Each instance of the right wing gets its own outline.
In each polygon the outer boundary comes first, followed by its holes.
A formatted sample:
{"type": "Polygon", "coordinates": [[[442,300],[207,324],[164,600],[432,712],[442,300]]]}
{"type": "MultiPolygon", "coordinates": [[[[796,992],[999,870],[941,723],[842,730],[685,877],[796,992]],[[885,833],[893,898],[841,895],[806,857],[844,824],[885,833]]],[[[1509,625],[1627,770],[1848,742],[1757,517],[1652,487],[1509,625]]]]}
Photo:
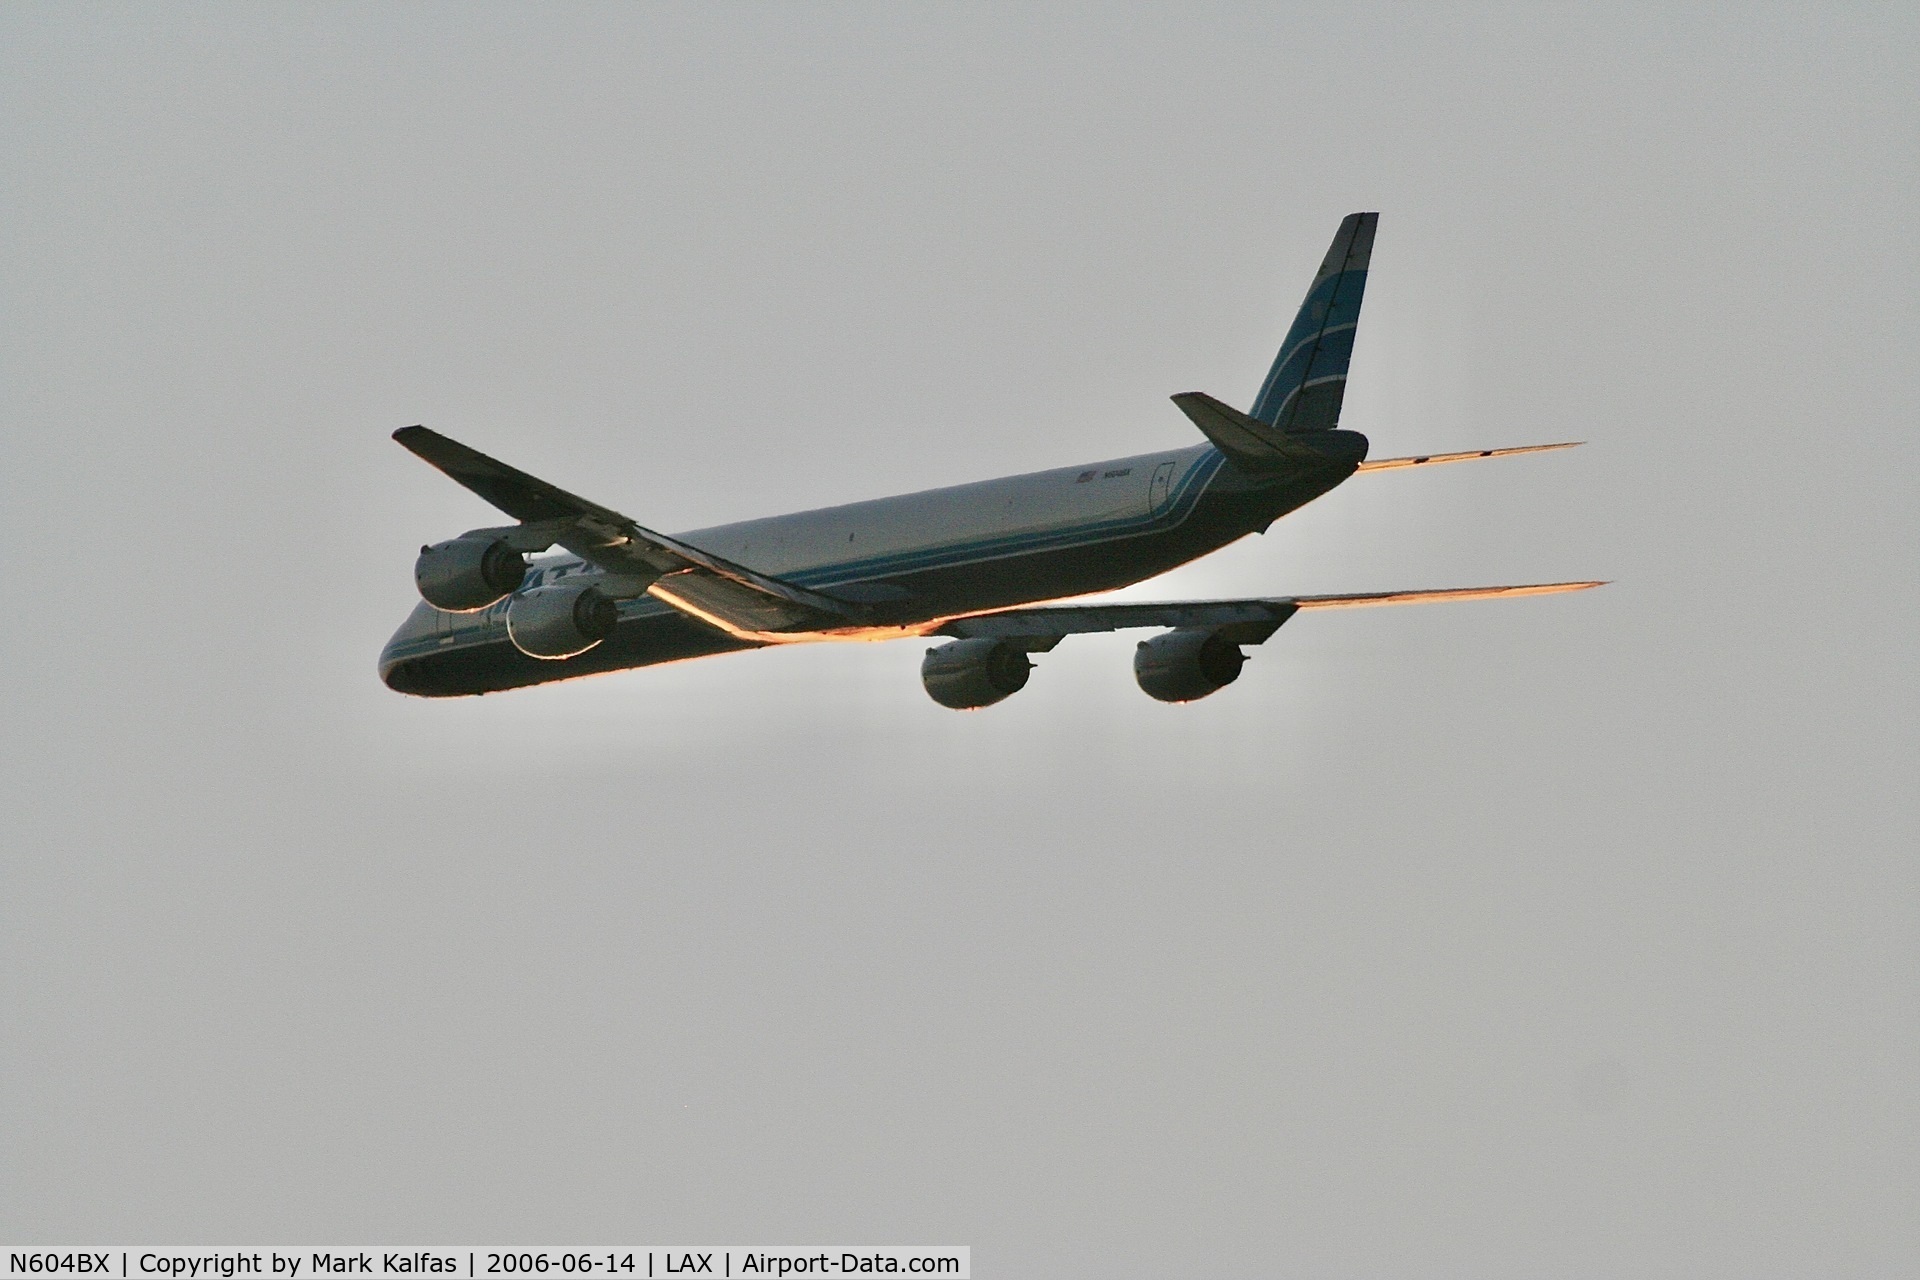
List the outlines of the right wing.
{"type": "Polygon", "coordinates": [[[858,623],[859,607],[755,571],[639,525],[619,513],[576,496],[420,425],[395,431],[395,441],[522,524],[500,533],[517,536],[522,551],[557,544],[612,573],[637,580],[635,587],[735,635],[746,637],[847,627],[858,623]]]}
{"type": "Polygon", "coordinates": [[[1584,590],[1605,584],[1601,580],[1503,586],[1190,602],[1061,604],[972,615],[948,621],[935,634],[959,638],[990,637],[1012,641],[1036,651],[1050,648],[1066,635],[1146,627],[1217,629],[1224,639],[1237,644],[1260,644],[1298,611],[1542,595],[1584,590]]]}

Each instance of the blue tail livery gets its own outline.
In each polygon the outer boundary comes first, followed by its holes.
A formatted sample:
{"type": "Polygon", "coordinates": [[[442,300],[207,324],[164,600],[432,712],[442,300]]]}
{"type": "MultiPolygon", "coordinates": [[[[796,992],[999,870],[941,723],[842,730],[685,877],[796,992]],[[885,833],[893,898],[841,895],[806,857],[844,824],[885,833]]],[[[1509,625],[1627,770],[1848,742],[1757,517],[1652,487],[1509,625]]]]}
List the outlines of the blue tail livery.
{"type": "Polygon", "coordinates": [[[1349,215],[1342,223],[1262,387],[1250,416],[1288,434],[1330,430],[1337,427],[1379,214],[1364,212],[1349,215]]]}

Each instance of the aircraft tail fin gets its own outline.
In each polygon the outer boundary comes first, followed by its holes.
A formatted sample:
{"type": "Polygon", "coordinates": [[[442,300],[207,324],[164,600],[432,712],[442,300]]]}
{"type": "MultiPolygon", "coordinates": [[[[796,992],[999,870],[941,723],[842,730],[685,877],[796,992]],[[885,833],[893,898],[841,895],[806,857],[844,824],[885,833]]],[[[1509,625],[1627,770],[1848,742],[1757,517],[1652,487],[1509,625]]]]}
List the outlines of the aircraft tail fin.
{"type": "Polygon", "coordinates": [[[1351,213],[1342,223],[1252,408],[1251,416],[1288,434],[1329,430],[1337,427],[1353,342],[1362,301],[1378,216],[1375,212],[1351,213]]]}

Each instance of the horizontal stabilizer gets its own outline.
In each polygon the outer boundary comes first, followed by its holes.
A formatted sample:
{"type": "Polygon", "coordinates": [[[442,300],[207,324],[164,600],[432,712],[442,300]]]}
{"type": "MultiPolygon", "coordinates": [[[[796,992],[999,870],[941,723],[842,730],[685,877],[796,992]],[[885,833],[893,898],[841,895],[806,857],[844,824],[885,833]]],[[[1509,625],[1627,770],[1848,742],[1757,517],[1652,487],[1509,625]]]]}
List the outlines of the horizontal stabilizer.
{"type": "Polygon", "coordinates": [[[1348,431],[1326,431],[1289,435],[1200,391],[1176,394],[1171,399],[1225,456],[1237,465],[1252,471],[1272,471],[1293,466],[1353,463],[1366,456],[1366,438],[1348,431]]]}
{"type": "Polygon", "coordinates": [[[1442,464],[1553,451],[1576,447],[1586,442],[1576,441],[1551,444],[1372,460],[1361,462],[1355,470],[1365,472],[1442,464]]]}

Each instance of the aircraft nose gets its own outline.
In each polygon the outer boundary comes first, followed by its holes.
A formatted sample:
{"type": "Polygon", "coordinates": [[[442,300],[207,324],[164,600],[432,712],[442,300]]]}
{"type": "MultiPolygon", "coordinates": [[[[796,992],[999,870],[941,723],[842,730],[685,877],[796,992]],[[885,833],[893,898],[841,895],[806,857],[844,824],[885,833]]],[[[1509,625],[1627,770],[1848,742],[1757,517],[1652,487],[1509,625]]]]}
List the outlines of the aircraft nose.
{"type": "Polygon", "coordinates": [[[398,651],[407,630],[404,626],[389,639],[381,651],[377,666],[379,677],[388,688],[398,693],[409,693],[414,691],[415,682],[410,671],[410,664],[399,657],[398,651]]]}

